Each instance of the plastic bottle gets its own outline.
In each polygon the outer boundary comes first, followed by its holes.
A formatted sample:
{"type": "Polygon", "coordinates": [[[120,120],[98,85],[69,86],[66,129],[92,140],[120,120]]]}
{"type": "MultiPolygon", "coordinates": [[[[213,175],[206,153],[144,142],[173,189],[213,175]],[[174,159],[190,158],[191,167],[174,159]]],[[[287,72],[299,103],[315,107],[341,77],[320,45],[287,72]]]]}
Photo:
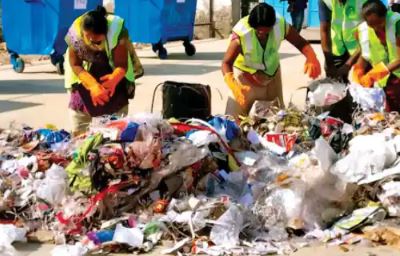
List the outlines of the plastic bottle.
{"type": "Polygon", "coordinates": [[[114,230],[100,230],[102,231],[93,232],[89,232],[87,233],[87,237],[97,245],[106,242],[112,241],[113,239],[114,234],[114,230]]]}

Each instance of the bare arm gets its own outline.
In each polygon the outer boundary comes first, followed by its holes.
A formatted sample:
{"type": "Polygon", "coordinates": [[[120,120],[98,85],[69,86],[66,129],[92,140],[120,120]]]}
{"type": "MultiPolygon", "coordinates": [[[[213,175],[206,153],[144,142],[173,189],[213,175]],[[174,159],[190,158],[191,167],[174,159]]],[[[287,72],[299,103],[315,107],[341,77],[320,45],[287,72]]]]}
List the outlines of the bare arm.
{"type": "Polygon", "coordinates": [[[74,49],[73,48],[69,48],[68,52],[69,54],[69,63],[71,67],[73,72],[78,76],[84,69],[82,65],[83,62],[76,53],[74,49]]]}
{"type": "Polygon", "coordinates": [[[237,39],[231,41],[225,54],[224,57],[222,64],[222,67],[221,67],[223,75],[224,75],[227,73],[233,72],[233,66],[235,61],[237,57],[240,53],[241,52],[241,48],[239,39],[237,39]]]}
{"type": "Polygon", "coordinates": [[[321,45],[321,46],[324,53],[331,53],[331,37],[330,32],[331,26],[330,22],[322,22],[321,21],[320,26],[321,45]]]}
{"type": "Polygon", "coordinates": [[[128,47],[130,43],[129,38],[125,37],[124,37],[120,39],[118,45],[114,48],[113,53],[113,57],[115,68],[119,67],[124,69],[126,72],[128,65],[128,47]]]}
{"type": "Polygon", "coordinates": [[[288,32],[285,39],[291,43],[293,45],[301,52],[303,51],[304,46],[309,45],[309,44],[295,29],[291,26],[289,26],[288,32]]]}

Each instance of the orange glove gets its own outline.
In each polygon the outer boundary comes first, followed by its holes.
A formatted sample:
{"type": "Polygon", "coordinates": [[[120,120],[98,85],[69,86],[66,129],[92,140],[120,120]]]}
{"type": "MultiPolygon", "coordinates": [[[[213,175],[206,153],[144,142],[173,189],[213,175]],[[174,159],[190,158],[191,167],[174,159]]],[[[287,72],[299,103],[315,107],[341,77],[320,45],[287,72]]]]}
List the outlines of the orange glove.
{"type": "Polygon", "coordinates": [[[374,83],[384,78],[390,74],[390,72],[389,70],[383,62],[381,62],[372,68],[367,74],[362,77],[360,81],[363,86],[366,87],[372,87],[374,83]]]}
{"type": "Polygon", "coordinates": [[[374,81],[368,74],[368,72],[365,76],[364,74],[360,79],[360,83],[363,87],[370,88],[373,86],[374,82],[374,81]]]}
{"type": "Polygon", "coordinates": [[[109,101],[108,93],[97,81],[90,73],[84,70],[79,73],[78,77],[79,79],[82,83],[85,88],[90,91],[91,98],[94,106],[100,105],[104,105],[105,103],[109,101]]]}
{"type": "Polygon", "coordinates": [[[367,74],[373,81],[378,81],[384,78],[390,74],[390,72],[386,65],[382,62],[381,62],[371,69],[367,74]]]}
{"type": "Polygon", "coordinates": [[[243,85],[237,82],[234,77],[233,72],[228,72],[230,73],[226,73],[224,77],[225,82],[231,90],[237,102],[240,106],[242,108],[244,108],[246,106],[246,102],[245,95],[246,94],[250,91],[251,87],[246,85],[243,85]]]}
{"type": "Polygon", "coordinates": [[[361,84],[361,79],[364,75],[365,74],[364,69],[361,64],[356,64],[353,66],[352,77],[352,81],[358,84],[361,84]]]}
{"type": "Polygon", "coordinates": [[[102,86],[109,91],[109,96],[112,97],[114,95],[115,91],[116,88],[120,81],[124,78],[126,73],[125,69],[121,68],[122,67],[117,67],[112,73],[101,77],[100,80],[102,82],[102,86]]]}
{"type": "Polygon", "coordinates": [[[304,67],[304,72],[306,75],[307,73],[310,78],[315,79],[321,74],[321,66],[316,56],[314,51],[310,45],[308,44],[303,47],[302,52],[305,56],[306,57],[306,61],[304,67]]]}

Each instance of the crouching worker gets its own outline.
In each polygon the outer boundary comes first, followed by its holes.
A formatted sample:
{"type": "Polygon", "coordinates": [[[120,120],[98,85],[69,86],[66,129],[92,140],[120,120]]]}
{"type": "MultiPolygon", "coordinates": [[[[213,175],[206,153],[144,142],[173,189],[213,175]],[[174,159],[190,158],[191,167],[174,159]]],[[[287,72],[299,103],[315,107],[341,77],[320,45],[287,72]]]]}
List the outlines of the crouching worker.
{"type": "Polygon", "coordinates": [[[388,11],[385,5],[379,0],[369,0],[362,6],[362,15],[365,22],[359,25],[356,35],[359,41],[361,48],[361,55],[358,61],[353,68],[353,81],[367,87],[372,87],[374,84],[380,87],[383,87],[386,94],[387,106],[387,111],[400,111],[400,19],[400,14],[388,11]]]}
{"type": "Polygon", "coordinates": [[[66,40],[68,47],[66,55],[65,84],[66,89],[70,92],[70,98],[69,107],[71,111],[74,135],[78,135],[86,130],[91,121],[92,117],[111,114],[122,115],[127,115],[128,111],[128,100],[133,98],[135,86],[134,81],[134,72],[132,58],[131,45],[127,29],[124,26],[124,20],[117,16],[111,15],[107,15],[104,8],[99,6],[96,10],[91,11],[77,18],[72,25],[67,33],[66,40]]]}
{"type": "Polygon", "coordinates": [[[249,16],[242,18],[234,28],[230,44],[224,58],[222,66],[222,70],[226,84],[231,89],[233,96],[228,99],[226,113],[236,117],[239,115],[247,115],[254,102],[258,100],[271,101],[278,98],[282,106],[284,105],[283,96],[279,55],[278,51],[281,43],[285,38],[287,40],[306,56],[306,62],[304,68],[304,72],[314,79],[320,75],[321,71],[320,64],[316,56],[314,51],[308,42],[298,34],[296,30],[285,21],[283,17],[277,16],[273,7],[265,3],[261,3],[252,10],[249,16]]]}

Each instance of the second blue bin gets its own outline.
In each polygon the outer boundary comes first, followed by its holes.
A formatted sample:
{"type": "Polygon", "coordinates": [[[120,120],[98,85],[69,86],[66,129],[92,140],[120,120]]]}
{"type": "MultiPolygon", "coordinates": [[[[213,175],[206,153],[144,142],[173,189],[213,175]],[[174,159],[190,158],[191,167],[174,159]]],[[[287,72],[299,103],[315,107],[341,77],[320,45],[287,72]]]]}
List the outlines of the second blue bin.
{"type": "Polygon", "coordinates": [[[197,0],[115,0],[115,14],[125,19],[126,26],[129,31],[132,41],[140,43],[152,43],[153,49],[161,59],[167,58],[167,51],[163,45],[167,42],[174,41],[182,41],[187,55],[191,56],[195,54],[196,50],[194,46],[191,42],[193,38],[195,17],[196,12],[197,0]]]}

